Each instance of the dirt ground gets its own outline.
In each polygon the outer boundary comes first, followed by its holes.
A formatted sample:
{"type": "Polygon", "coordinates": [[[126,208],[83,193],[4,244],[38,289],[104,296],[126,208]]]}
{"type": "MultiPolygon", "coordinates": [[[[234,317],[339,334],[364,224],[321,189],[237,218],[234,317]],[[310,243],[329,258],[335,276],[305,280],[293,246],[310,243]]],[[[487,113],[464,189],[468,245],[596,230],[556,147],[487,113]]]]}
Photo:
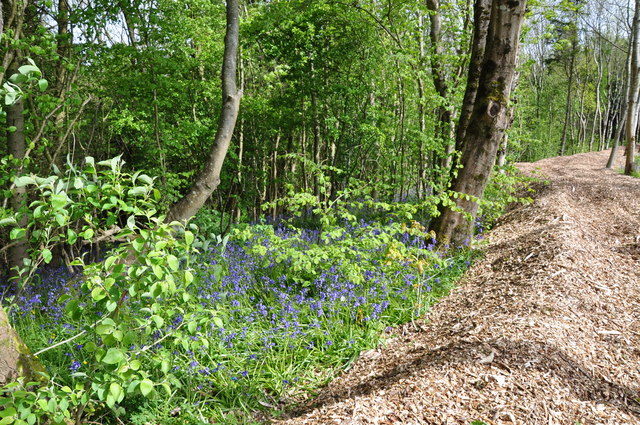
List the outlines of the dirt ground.
{"type": "Polygon", "coordinates": [[[322,390],[318,398],[277,424],[465,424],[480,420],[487,424],[640,424],[640,215],[640,181],[604,168],[608,157],[608,151],[542,160],[532,164],[518,164],[522,171],[542,176],[550,183],[538,186],[533,205],[520,206],[507,213],[490,233],[485,257],[473,266],[460,286],[422,321],[401,327],[385,347],[364,353],[351,370],[322,390]]]}

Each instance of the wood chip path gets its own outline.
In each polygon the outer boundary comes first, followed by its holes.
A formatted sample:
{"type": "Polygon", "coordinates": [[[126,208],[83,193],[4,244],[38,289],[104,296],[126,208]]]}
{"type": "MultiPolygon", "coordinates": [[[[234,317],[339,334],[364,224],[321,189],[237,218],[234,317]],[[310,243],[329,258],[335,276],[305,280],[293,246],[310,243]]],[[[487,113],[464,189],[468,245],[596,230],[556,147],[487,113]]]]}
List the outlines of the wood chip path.
{"type": "Polygon", "coordinates": [[[538,186],[533,205],[520,206],[507,213],[490,234],[485,257],[474,265],[462,283],[422,321],[399,328],[386,346],[363,354],[352,369],[323,389],[318,397],[285,418],[272,423],[280,425],[309,424],[363,425],[368,424],[465,424],[480,420],[488,424],[571,424],[640,424],[640,203],[640,181],[604,168],[609,151],[542,160],[532,164],[518,164],[523,171],[544,176],[550,184],[538,186]]]}

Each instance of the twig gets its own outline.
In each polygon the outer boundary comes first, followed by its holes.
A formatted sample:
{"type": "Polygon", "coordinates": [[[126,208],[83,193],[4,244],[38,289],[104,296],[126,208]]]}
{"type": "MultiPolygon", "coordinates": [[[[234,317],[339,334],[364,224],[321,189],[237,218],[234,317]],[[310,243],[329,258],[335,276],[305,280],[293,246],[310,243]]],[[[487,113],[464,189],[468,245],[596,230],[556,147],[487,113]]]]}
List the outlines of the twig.
{"type": "Polygon", "coordinates": [[[63,137],[60,141],[56,149],[52,158],[53,162],[55,163],[58,156],[64,144],[68,138],[76,123],[80,117],[83,111],[86,106],[92,99],[92,97],[88,97],[88,98],[84,100],[80,107],[78,112],[68,127],[63,137]]]}
{"type": "Polygon", "coordinates": [[[138,355],[146,351],[159,344],[164,340],[175,333],[178,330],[184,325],[185,321],[183,321],[173,332],[169,332],[166,334],[161,338],[154,342],[153,344],[146,346],[135,353],[135,355],[138,355]]]}
{"type": "Polygon", "coordinates": [[[57,343],[53,345],[43,349],[32,355],[38,357],[39,355],[52,349],[70,342],[86,334],[87,332],[88,331],[84,330],[83,331],[68,339],[57,343]]]}
{"type": "Polygon", "coordinates": [[[99,243],[108,239],[115,234],[123,230],[119,226],[115,226],[101,234],[100,236],[90,241],[86,240],[85,239],[82,243],[86,245],[89,244],[99,243]]]}

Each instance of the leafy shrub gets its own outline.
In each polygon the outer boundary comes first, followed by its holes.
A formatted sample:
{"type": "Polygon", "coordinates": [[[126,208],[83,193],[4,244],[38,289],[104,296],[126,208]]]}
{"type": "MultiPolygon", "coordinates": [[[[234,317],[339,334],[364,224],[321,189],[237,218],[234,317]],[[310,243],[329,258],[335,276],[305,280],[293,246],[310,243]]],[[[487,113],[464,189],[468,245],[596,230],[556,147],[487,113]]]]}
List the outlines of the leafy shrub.
{"type": "Polygon", "coordinates": [[[530,185],[536,179],[522,175],[513,165],[507,165],[500,168],[496,167],[485,190],[484,196],[480,204],[479,219],[477,225],[478,229],[483,228],[491,228],[497,219],[504,213],[508,206],[515,203],[528,204],[533,200],[527,194],[534,192],[530,185]]]}
{"type": "MultiPolygon", "coordinates": [[[[196,244],[195,235],[177,222],[165,224],[154,208],[152,179],[141,174],[128,175],[121,171],[122,161],[118,158],[98,163],[100,173],[89,157],[81,173],[71,166],[64,173],[45,178],[25,176],[16,179],[16,186],[30,186],[37,199],[31,203],[28,229],[16,227],[10,232],[15,239],[28,233],[30,242],[35,245],[20,275],[24,283],[28,283],[38,265],[49,262],[53,256],[50,247],[63,240],[70,244],[83,240],[92,242],[94,237],[110,230],[117,243],[102,262],[89,264],[78,258],[70,264],[83,268],[83,274],[65,282],[59,298],[49,291],[47,302],[54,307],[36,312],[34,299],[43,295],[24,297],[24,288],[17,289],[18,301],[27,298],[32,302],[18,307],[26,318],[42,317],[53,329],[42,349],[42,331],[29,335],[39,343],[37,353],[45,365],[60,364],[60,354],[51,351],[74,344],[75,352],[64,353],[71,361],[66,374],[59,374],[66,381],[62,391],[52,392],[51,386],[54,381],[48,375],[45,386],[21,382],[14,383],[0,390],[5,396],[2,400],[4,411],[16,413],[5,416],[17,423],[63,423],[72,416],[79,422],[89,405],[104,405],[119,415],[125,396],[151,398],[161,389],[169,396],[173,387],[181,384],[171,375],[170,356],[162,343],[192,351],[207,344],[206,340],[193,341],[197,327],[204,321],[222,324],[214,311],[205,309],[191,300],[187,289],[195,279],[190,264],[196,244]],[[80,232],[69,224],[85,223],[80,232]]],[[[17,328],[24,334],[25,329],[18,324],[17,328]]],[[[17,223],[6,219],[5,224],[17,223]]]]}

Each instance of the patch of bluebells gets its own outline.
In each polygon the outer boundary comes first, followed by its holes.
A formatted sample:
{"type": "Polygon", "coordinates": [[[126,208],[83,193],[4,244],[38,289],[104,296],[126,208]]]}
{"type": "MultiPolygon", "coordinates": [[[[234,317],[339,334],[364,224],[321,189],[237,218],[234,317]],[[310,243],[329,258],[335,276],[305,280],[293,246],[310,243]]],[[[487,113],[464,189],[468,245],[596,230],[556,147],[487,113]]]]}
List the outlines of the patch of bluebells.
{"type": "MultiPolygon", "coordinates": [[[[435,248],[435,241],[426,233],[389,223],[382,226],[370,221],[363,221],[327,231],[294,228],[283,224],[250,227],[245,237],[233,237],[226,246],[213,249],[199,259],[197,283],[190,286],[194,300],[201,305],[203,312],[216,310],[225,324],[222,328],[212,322],[201,326],[189,338],[195,341],[206,338],[208,343],[194,350],[172,347],[171,373],[195,388],[207,388],[216,393],[231,392],[245,394],[252,391],[251,382],[264,383],[267,375],[280,377],[271,389],[306,378],[297,366],[302,357],[342,356],[347,359],[360,349],[371,346],[371,330],[381,331],[388,325],[411,319],[418,297],[430,298],[433,289],[439,287],[451,261],[435,248]],[[388,253],[391,246],[403,246],[403,257],[391,258],[388,253]],[[429,266],[419,273],[415,261],[423,259],[429,266]]],[[[31,320],[36,314],[46,317],[45,323],[58,328],[65,323],[64,308],[58,301],[61,295],[78,291],[78,279],[61,268],[42,274],[42,285],[27,288],[15,298],[14,315],[31,320]]],[[[136,342],[141,347],[152,344],[168,332],[176,331],[183,323],[183,315],[176,315],[163,329],[152,332],[148,340],[136,342]]],[[[81,369],[82,364],[71,355],[64,366],[73,373],[81,369]]],[[[313,366],[305,373],[313,375],[313,366]]],[[[153,350],[164,348],[158,343],[153,350]]]]}
{"type": "Polygon", "coordinates": [[[65,322],[64,305],[59,302],[60,296],[71,293],[79,289],[81,282],[77,273],[72,273],[64,266],[58,267],[49,267],[37,273],[32,284],[19,288],[5,281],[0,281],[0,301],[4,305],[11,304],[14,308],[10,310],[13,318],[18,316],[32,320],[41,315],[47,317],[49,323],[53,325],[58,324],[71,328],[70,324],[65,322]]]}

